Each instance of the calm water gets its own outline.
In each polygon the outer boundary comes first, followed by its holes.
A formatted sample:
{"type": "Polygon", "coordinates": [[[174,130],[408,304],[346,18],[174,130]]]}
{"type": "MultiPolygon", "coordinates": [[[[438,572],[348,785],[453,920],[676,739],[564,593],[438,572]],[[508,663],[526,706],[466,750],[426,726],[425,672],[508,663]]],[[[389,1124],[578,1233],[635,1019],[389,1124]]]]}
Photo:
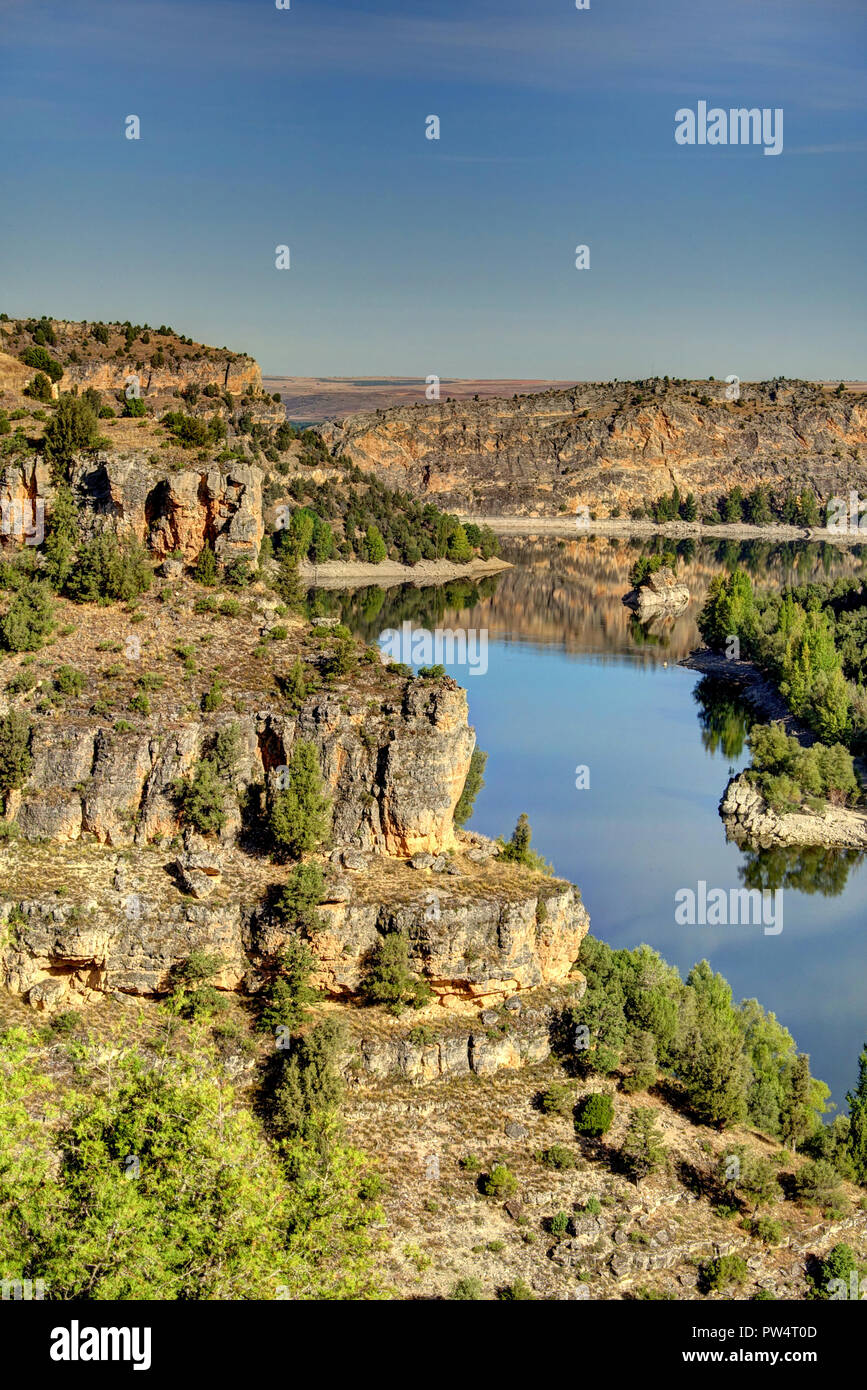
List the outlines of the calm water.
{"type": "MultiPolygon", "coordinates": [[[[522,810],[529,814],[535,847],[581,889],[595,935],[620,948],[647,942],[684,973],[703,956],[729,980],[736,998],[755,997],[787,1026],[840,1107],[856,1078],[858,1054],[867,1034],[867,865],[858,855],[750,855],[727,843],[717,807],[729,774],[749,761],[741,740],[749,724],[738,702],[675,662],[698,642],[694,621],[709,578],[733,554],[706,547],[689,555],[684,570],[694,599],[685,617],[651,632],[640,630],[620,602],[629,565],[641,547],[588,539],[564,545],[552,541],[512,543],[504,549],[516,568],[479,589],[365,591],[319,599],[369,638],[409,617],[416,626],[461,625],[489,629],[488,673],[474,676],[459,666],[449,671],[468,690],[470,718],[489,763],[470,825],[487,835],[509,834],[522,810]],[[679,926],[674,919],[675,893],[700,881],[723,889],[783,884],[783,931],[765,936],[761,926],[679,926]],[[589,789],[575,789],[577,765],[589,768],[589,789]]],[[[805,547],[743,554],[763,584],[859,571],[861,555],[805,547]]]]}

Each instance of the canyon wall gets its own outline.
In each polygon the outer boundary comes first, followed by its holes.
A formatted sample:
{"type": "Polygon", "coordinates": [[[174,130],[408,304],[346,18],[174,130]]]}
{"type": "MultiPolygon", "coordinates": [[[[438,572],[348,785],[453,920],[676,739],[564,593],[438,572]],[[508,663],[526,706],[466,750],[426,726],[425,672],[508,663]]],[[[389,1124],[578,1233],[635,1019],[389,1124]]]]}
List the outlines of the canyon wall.
{"type": "Polygon", "coordinates": [[[726,401],[722,383],[655,383],[589,385],[521,397],[460,402],[442,401],[354,415],[321,428],[333,454],[347,457],[387,482],[430,498],[442,507],[474,515],[516,514],[546,516],[588,505],[604,518],[617,508],[623,513],[678,486],[709,501],[738,483],[747,491],[760,482],[780,491],[810,483],[822,498],[857,488],[867,492],[867,393],[847,392],[839,396],[810,383],[742,384],[738,401],[726,401]]]}

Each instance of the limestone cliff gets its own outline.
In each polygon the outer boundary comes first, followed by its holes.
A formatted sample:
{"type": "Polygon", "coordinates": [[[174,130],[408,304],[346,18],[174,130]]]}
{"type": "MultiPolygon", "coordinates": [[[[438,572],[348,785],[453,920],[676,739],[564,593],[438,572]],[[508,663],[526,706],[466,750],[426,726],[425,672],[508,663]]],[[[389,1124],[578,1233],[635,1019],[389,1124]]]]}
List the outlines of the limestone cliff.
{"type": "Polygon", "coordinates": [[[810,483],[825,498],[852,488],[867,489],[867,393],[833,394],[819,386],[801,382],[742,384],[738,401],[728,401],[721,383],[654,382],[586,385],[519,398],[436,403],[354,415],[323,427],[323,434],[334,455],[350,456],[359,467],[374,470],[385,481],[431,497],[440,506],[474,514],[550,515],[587,505],[603,517],[657,497],[676,486],[710,500],[739,483],[746,491],[760,482],[781,490],[810,483]]]}
{"type": "Polygon", "coordinates": [[[273,906],[292,867],[273,857],[263,821],[299,739],[313,746],[331,811],[320,929],[311,936],[317,986],[339,1001],[356,997],[370,951],[385,933],[400,931],[408,940],[411,969],[430,983],[434,1009],[471,1010],[567,979],[589,920],[573,886],[498,860],[494,844],[454,830],[453,812],[467,777],[475,736],[467,721],[467,694],[449,678],[415,680],[376,661],[361,661],[343,681],[320,673],[329,633],[288,616],[269,643],[274,602],[259,585],[228,616],[197,610],[202,590],[181,578],[141,597],[134,626],[120,608],[85,608],[58,599],[58,617],[68,619],[48,651],[6,657],[0,715],[12,708],[30,725],[29,762],[23,784],[7,794],[0,846],[0,962],[6,987],[49,1012],[108,993],[158,995],[168,990],[172,968],[198,948],[220,957],[219,988],[257,991],[291,930],[273,906]],[[184,819],[177,789],[230,728],[235,751],[225,779],[225,822],[218,834],[200,835],[184,819]],[[288,700],[284,693],[287,671],[302,664],[310,693],[288,700]],[[60,668],[76,669],[79,685],[62,690],[55,679],[60,668]]]}

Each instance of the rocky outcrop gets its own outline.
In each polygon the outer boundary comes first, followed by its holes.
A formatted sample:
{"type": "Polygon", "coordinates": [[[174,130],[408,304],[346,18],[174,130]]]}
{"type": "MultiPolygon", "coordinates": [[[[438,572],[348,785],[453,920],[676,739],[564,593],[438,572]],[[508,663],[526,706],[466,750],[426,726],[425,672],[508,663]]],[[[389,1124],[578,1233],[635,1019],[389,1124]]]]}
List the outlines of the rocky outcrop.
{"type": "Polygon", "coordinates": [[[474,1074],[480,1076],[545,1060],[551,1052],[552,1027],[563,1002],[574,1003],[583,991],[584,979],[576,972],[569,994],[553,988],[532,990],[525,996],[513,996],[499,1009],[487,1008],[473,1023],[463,1015],[452,1016],[445,1025],[395,1023],[392,1028],[356,1016],[350,1020],[348,1039],[343,1049],[342,1066],[353,1085],[366,1085],[379,1078],[399,1077],[418,1086],[443,1078],[474,1074]]]}
{"type": "MultiPolygon", "coordinates": [[[[409,966],[428,983],[435,999],[446,1008],[459,1009],[467,1003],[495,1004],[522,990],[561,981],[569,974],[589,925],[589,917],[573,885],[542,880],[538,887],[512,885],[503,877],[477,883],[467,868],[446,885],[431,878],[412,892],[403,881],[390,878],[384,865],[375,865],[383,890],[383,902],[366,901],[364,879],[348,901],[326,902],[320,913],[323,924],[315,939],[319,985],[334,996],[350,998],[358,992],[371,951],[386,933],[402,931],[409,944],[409,966]]],[[[283,937],[267,918],[254,927],[254,945],[263,955],[275,952],[283,937]]]]}
{"type": "Polygon", "coordinates": [[[660,616],[676,616],[684,611],[689,605],[690,595],[687,585],[678,580],[674,572],[666,565],[648,576],[645,582],[628,593],[623,600],[624,604],[636,610],[640,621],[645,622],[660,616]]]}
{"type": "Polygon", "coordinates": [[[81,389],[90,387],[106,392],[124,391],[131,374],[138,375],[141,393],[146,396],[170,396],[178,389],[196,385],[203,388],[212,384],[235,395],[243,395],[249,387],[259,392],[262,387],[261,369],[254,360],[242,355],[220,353],[205,358],[185,357],[159,368],[132,356],[120,362],[91,361],[67,366],[60,387],[68,391],[73,384],[81,389]]]}
{"type": "Polygon", "coordinates": [[[812,812],[807,810],[781,814],[772,809],[746,774],[730,779],[719,807],[729,837],[741,847],[765,848],[818,846],[830,849],[867,849],[867,811],[826,803],[822,811],[812,812]]]}
{"type": "Polygon", "coordinates": [[[453,811],[464,785],[475,740],[467,721],[466,693],[448,679],[440,683],[408,684],[404,696],[385,702],[375,714],[324,695],[310,700],[293,717],[273,708],[250,714],[194,719],[160,728],[120,731],[97,722],[41,719],[34,724],[31,743],[32,765],[25,788],[10,795],[6,815],[25,839],[71,843],[86,834],[109,846],[143,845],[171,837],[179,830],[179,808],[173,787],[208,749],[220,728],[235,723],[240,738],[235,793],[222,838],[233,840],[242,824],[237,802],[254,786],[264,791],[289,760],[295,739],[311,740],[317,748],[326,787],[332,799],[334,838],[363,850],[404,856],[420,851],[439,853],[454,845],[453,811]]]}
{"type": "Polygon", "coordinates": [[[443,507],[476,514],[553,515],[588,505],[604,517],[669,492],[674,485],[709,502],[738,483],[747,491],[759,482],[783,491],[810,483],[823,498],[854,488],[867,491],[867,394],[854,392],[838,397],[809,382],[742,384],[738,402],[726,401],[722,383],[583,383],[570,390],[471,402],[441,402],[354,415],[322,428],[333,454],[350,456],[358,466],[375,471],[383,481],[430,497],[443,507]]]}
{"type": "Polygon", "coordinates": [[[192,465],[181,472],[169,472],[141,456],[98,455],[96,463],[82,461],[73,476],[73,485],[82,505],[82,514],[97,526],[107,521],[120,532],[133,534],[159,557],[179,550],[187,562],[194,561],[205,544],[211,545],[223,561],[239,558],[256,559],[264,531],[262,504],[262,471],[256,466],[237,463],[192,465]]]}
{"type": "MultiPolygon", "coordinates": [[[[431,985],[432,1003],[417,1017],[420,1030],[372,1009],[361,1012],[355,1033],[359,1067],[379,1075],[394,1069],[416,1078],[515,1065],[547,1056],[550,1009],[538,992],[572,978],[572,966],[590,921],[573,886],[563,883],[522,881],[509,866],[480,866],[460,856],[460,888],[432,892],[406,862],[342,850],[342,872],[330,871],[320,915],[323,925],[310,939],[316,963],[313,981],[328,998],[345,1001],[356,997],[370,950],[385,931],[403,931],[409,943],[410,966],[431,985]],[[429,1032],[430,1017],[443,1017],[443,1007],[455,1021],[429,1032]],[[522,1003],[528,990],[537,1004],[522,1003]]],[[[287,871],[232,846],[186,834],[180,852],[176,845],[141,847],[132,857],[89,842],[32,849],[19,839],[6,849],[0,888],[0,958],[5,986],[47,1012],[109,992],[150,996],[168,990],[172,968],[198,947],[221,959],[216,984],[225,990],[260,989],[286,937],[286,927],[270,905],[287,871]]]]}

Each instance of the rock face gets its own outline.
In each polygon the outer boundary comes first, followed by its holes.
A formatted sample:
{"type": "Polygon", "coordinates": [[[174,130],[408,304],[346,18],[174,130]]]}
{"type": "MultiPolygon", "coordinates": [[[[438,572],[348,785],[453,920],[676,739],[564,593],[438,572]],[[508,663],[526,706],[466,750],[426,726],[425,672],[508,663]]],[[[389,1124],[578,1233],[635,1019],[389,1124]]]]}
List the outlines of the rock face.
{"type": "Polygon", "coordinates": [[[690,599],[689,591],[685,583],[678,581],[674,572],[668,566],[664,566],[649,575],[645,582],[625,596],[623,602],[628,606],[635,609],[641,621],[649,621],[659,616],[675,616],[683,612],[688,606],[690,599]]]}
{"type": "Polygon", "coordinates": [[[728,783],[719,808],[729,836],[739,845],[760,848],[817,846],[832,849],[867,849],[867,814],[862,810],[829,805],[820,813],[803,812],[779,814],[771,808],[745,774],[740,774],[728,783]]]}
{"type": "MultiPolygon", "coordinates": [[[[38,1006],[49,1011],[102,992],[151,995],[168,989],[171,968],[198,947],[220,957],[219,988],[258,990],[288,934],[271,907],[275,877],[287,874],[234,846],[186,834],[183,848],[144,846],[131,856],[95,844],[43,846],[34,855],[20,839],[6,853],[0,893],[0,959],[5,986],[38,1006]]],[[[472,893],[434,892],[418,884],[419,872],[387,856],[368,856],[365,874],[328,876],[320,930],[310,939],[317,966],[312,980],[329,998],[345,1001],[357,994],[370,948],[388,931],[402,931],[408,939],[410,967],[430,984],[433,1000],[421,1018],[455,1016],[434,1050],[424,1028],[409,1050],[404,1026],[376,1010],[362,1012],[357,1030],[366,1068],[436,1075],[518,1063],[520,1058],[547,1056],[548,1021],[533,1012],[535,995],[572,977],[572,966],[590,922],[573,886],[550,880],[525,884],[504,867],[471,884],[472,893]],[[543,895],[547,913],[537,910],[543,895]],[[384,902],[370,902],[372,891],[384,902]]],[[[465,861],[464,888],[473,865],[465,861]]]]}
{"type": "Polygon", "coordinates": [[[560,1009],[580,997],[585,982],[576,973],[575,986],[569,993],[552,988],[530,991],[519,1012],[498,1011],[492,1024],[483,1020],[468,1021],[465,1016],[451,1016],[445,1025],[413,1027],[402,1022],[391,1028],[366,1023],[364,1017],[352,1019],[342,1065],[350,1082],[365,1085],[378,1078],[398,1076],[418,1086],[447,1076],[490,1075],[499,1070],[517,1068],[546,1059],[550,1055],[552,1026],[560,1009]]]}
{"type": "Polygon", "coordinates": [[[867,394],[849,393],[840,397],[808,383],[743,384],[739,402],[726,402],[721,383],[657,383],[588,385],[509,400],[491,399],[474,402],[442,402],[355,415],[323,428],[326,440],[335,455],[349,455],[358,466],[376,471],[382,480],[430,497],[443,507],[478,514],[551,515],[586,504],[605,516],[670,491],[675,484],[709,501],[739,482],[747,491],[759,481],[779,490],[811,483],[823,497],[867,487],[867,394]]]}
{"type": "Polygon", "coordinates": [[[121,533],[132,533],[159,557],[180,550],[186,562],[194,561],[205,543],[210,544],[223,561],[239,558],[255,560],[264,532],[262,505],[262,472],[257,466],[235,463],[222,467],[213,464],[190,467],[179,473],[167,473],[140,456],[100,455],[95,463],[81,464],[74,474],[73,485],[87,515],[98,524],[108,521],[121,533]]]}
{"type": "MultiPolygon", "coordinates": [[[[342,843],[387,854],[439,853],[454,845],[453,811],[464,785],[475,740],[467,721],[466,693],[451,681],[436,685],[408,683],[404,699],[385,703],[377,714],[350,708],[327,696],[309,700],[294,718],[270,708],[253,715],[195,719],[163,729],[120,732],[94,722],[41,720],[34,724],[31,743],[32,767],[25,789],[10,796],[6,816],[26,839],[71,843],[86,834],[109,846],[143,845],[178,833],[179,811],[172,784],[189,772],[223,726],[237,724],[240,743],[237,788],[242,797],[250,787],[263,787],[289,760],[295,739],[311,740],[318,749],[326,786],[333,803],[333,836],[342,843]]],[[[241,826],[237,808],[230,815],[222,837],[232,841],[241,826]]]]}
{"type": "MultiPolygon", "coordinates": [[[[346,901],[325,904],[321,912],[324,928],[316,934],[315,949],[319,964],[318,984],[337,998],[356,995],[370,951],[386,933],[401,931],[409,942],[409,967],[427,981],[436,1000],[447,1008],[459,1008],[466,1003],[497,1004],[519,991],[562,981],[569,974],[589,925],[589,917],[573,885],[560,883],[519,893],[491,884],[485,898],[476,887],[471,898],[459,885],[417,888],[410,900],[390,905],[364,901],[363,894],[346,901]],[[545,903],[545,915],[539,912],[540,901],[545,903]]],[[[281,938],[265,920],[254,934],[255,945],[264,955],[274,950],[281,938]]]]}

